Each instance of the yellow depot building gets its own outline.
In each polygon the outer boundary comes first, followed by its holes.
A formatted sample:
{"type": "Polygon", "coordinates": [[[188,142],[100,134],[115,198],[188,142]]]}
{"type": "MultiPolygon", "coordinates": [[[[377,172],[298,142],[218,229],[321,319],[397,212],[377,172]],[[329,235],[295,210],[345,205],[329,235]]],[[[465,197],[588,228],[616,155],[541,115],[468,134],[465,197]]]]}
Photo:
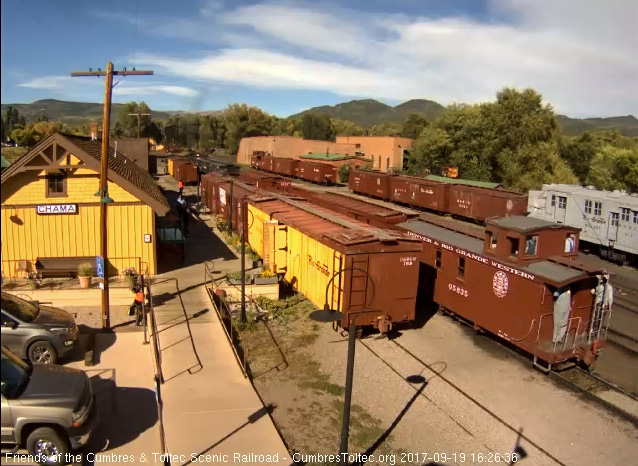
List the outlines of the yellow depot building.
{"type": "MultiPolygon", "coordinates": [[[[25,272],[55,270],[57,263],[94,262],[100,251],[100,198],[95,195],[99,190],[101,141],[83,137],[55,133],[45,139],[2,172],[1,179],[1,234],[2,272],[5,277],[23,277],[25,272]]],[[[107,206],[109,275],[113,275],[128,267],[134,267],[137,272],[156,274],[157,270],[157,254],[155,224],[155,215],[164,215],[169,209],[168,203],[150,174],[120,153],[111,148],[109,153],[108,192],[113,202],[107,206]]]]}

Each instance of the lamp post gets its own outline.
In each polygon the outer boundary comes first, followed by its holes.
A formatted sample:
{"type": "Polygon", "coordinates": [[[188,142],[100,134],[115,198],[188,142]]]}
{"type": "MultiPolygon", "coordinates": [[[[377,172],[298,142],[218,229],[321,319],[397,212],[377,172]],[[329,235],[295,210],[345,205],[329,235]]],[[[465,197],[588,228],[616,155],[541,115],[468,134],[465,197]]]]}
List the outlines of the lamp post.
{"type": "MultiPolygon", "coordinates": [[[[339,456],[340,458],[340,463],[347,463],[349,431],[353,377],[355,352],[356,348],[356,316],[368,312],[367,308],[360,311],[348,313],[348,342],[345,391],[339,456]]],[[[323,322],[335,322],[343,320],[344,314],[337,310],[331,310],[328,301],[328,291],[331,284],[337,276],[347,270],[357,270],[365,273],[372,284],[372,297],[369,302],[372,303],[375,293],[374,281],[367,271],[354,267],[351,267],[342,269],[335,273],[329,281],[326,287],[326,296],[324,308],[310,314],[310,318],[316,321],[323,322]]]]}

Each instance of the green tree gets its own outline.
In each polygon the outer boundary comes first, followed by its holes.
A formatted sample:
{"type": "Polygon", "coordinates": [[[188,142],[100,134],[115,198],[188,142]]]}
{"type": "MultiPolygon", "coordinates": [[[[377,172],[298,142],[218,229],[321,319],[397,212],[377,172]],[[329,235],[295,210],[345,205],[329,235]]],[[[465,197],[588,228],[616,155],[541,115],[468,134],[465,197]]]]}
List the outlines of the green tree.
{"type": "Polygon", "coordinates": [[[332,124],[335,129],[336,136],[361,136],[365,134],[365,129],[361,126],[349,120],[333,119],[330,119],[332,124]]]}
{"type": "Polygon", "coordinates": [[[5,126],[5,120],[2,118],[0,118],[1,124],[1,136],[0,134],[1,142],[4,143],[7,139],[7,132],[5,126]]]}
{"type": "Polygon", "coordinates": [[[278,118],[274,121],[271,135],[276,136],[294,136],[298,122],[293,119],[288,118],[284,119],[278,118]]]}
{"type": "Polygon", "coordinates": [[[410,150],[405,162],[404,170],[410,175],[420,176],[432,173],[438,174],[443,166],[449,165],[448,161],[450,155],[454,148],[451,140],[446,131],[435,127],[431,126],[424,129],[418,139],[410,150]]]}
{"type": "Polygon", "coordinates": [[[380,123],[373,126],[368,130],[366,135],[371,136],[400,136],[402,127],[399,123],[380,123]]]}
{"type": "Polygon", "coordinates": [[[24,116],[23,115],[19,115],[18,118],[18,122],[17,126],[21,126],[22,128],[26,128],[26,121],[24,116]]]}
{"type": "Polygon", "coordinates": [[[118,117],[113,130],[121,137],[131,137],[133,138],[138,136],[138,114],[140,114],[140,137],[150,137],[148,133],[151,127],[151,110],[148,105],[144,102],[137,103],[132,101],[123,105],[118,112],[118,117]]]}
{"type": "Polygon", "coordinates": [[[620,148],[607,144],[599,150],[593,158],[587,180],[587,183],[592,185],[599,189],[610,190],[623,189],[633,192],[638,192],[638,150],[626,149],[620,148]]]}
{"type": "Polygon", "coordinates": [[[216,144],[215,135],[210,116],[199,116],[199,147],[203,149],[210,150],[215,148],[216,144]]]}
{"type": "Polygon", "coordinates": [[[426,118],[419,114],[413,113],[408,116],[403,125],[401,131],[401,136],[406,138],[417,139],[423,130],[428,124],[426,118]]]}
{"type": "Polygon", "coordinates": [[[31,129],[26,129],[21,127],[17,127],[12,130],[10,136],[12,140],[16,141],[18,146],[29,147],[35,145],[37,141],[41,138],[40,134],[35,132],[31,129]]]}
{"type": "Polygon", "coordinates": [[[236,154],[238,150],[241,138],[245,137],[269,135],[272,133],[274,118],[256,107],[249,107],[245,104],[233,104],[228,106],[224,114],[224,123],[225,127],[224,136],[226,149],[232,154],[236,154]]]}
{"type": "Polygon", "coordinates": [[[335,128],[330,119],[326,114],[314,113],[305,113],[301,119],[300,128],[304,139],[334,141],[336,134],[335,128]]]}
{"type": "Polygon", "coordinates": [[[563,159],[559,156],[557,147],[554,142],[543,142],[535,144],[528,144],[520,147],[513,153],[509,149],[499,154],[499,162],[503,171],[503,182],[509,187],[522,192],[532,189],[539,189],[543,184],[558,183],[573,184],[578,182],[576,177],[563,159]]]}
{"type": "Polygon", "coordinates": [[[348,163],[345,163],[339,168],[338,173],[338,177],[340,182],[343,183],[348,183],[349,180],[350,166],[348,163]]]}

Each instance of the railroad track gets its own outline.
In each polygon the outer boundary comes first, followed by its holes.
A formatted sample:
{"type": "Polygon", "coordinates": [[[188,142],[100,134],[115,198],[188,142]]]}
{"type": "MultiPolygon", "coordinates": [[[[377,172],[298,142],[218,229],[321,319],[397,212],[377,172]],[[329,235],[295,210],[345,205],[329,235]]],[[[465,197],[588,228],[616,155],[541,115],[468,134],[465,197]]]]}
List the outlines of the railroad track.
{"type": "MultiPolygon", "coordinates": [[[[523,434],[520,430],[509,423],[476,399],[469,393],[444,376],[441,372],[424,361],[400,343],[395,340],[389,340],[402,351],[424,367],[436,375],[432,377],[437,377],[503,426],[518,436],[560,466],[565,464],[529,437],[523,434]]],[[[406,379],[400,371],[386,360],[366,343],[365,341],[360,339],[358,342],[363,345],[366,349],[396,374],[409,386],[413,389],[417,390],[412,382],[406,379]]],[[[424,393],[420,391],[419,395],[435,405],[437,404],[424,393]]],[[[461,425],[456,419],[451,419],[456,423],[464,430],[474,437],[474,434],[461,425]]],[[[493,449],[483,443],[488,450],[493,451],[493,449]]]]}

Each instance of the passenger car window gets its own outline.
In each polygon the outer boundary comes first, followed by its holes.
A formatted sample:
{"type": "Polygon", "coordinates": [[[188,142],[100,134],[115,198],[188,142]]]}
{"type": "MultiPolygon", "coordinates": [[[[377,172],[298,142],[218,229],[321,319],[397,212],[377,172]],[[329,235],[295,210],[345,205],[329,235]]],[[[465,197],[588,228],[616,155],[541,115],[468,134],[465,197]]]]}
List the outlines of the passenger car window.
{"type": "Polygon", "coordinates": [[[20,321],[27,323],[32,322],[37,316],[39,311],[36,306],[26,301],[9,294],[3,293],[1,299],[1,306],[2,310],[20,321]]]}
{"type": "Polygon", "coordinates": [[[534,256],[537,254],[537,250],[538,236],[534,235],[535,236],[529,236],[526,238],[525,255],[530,256],[534,256]]]}

